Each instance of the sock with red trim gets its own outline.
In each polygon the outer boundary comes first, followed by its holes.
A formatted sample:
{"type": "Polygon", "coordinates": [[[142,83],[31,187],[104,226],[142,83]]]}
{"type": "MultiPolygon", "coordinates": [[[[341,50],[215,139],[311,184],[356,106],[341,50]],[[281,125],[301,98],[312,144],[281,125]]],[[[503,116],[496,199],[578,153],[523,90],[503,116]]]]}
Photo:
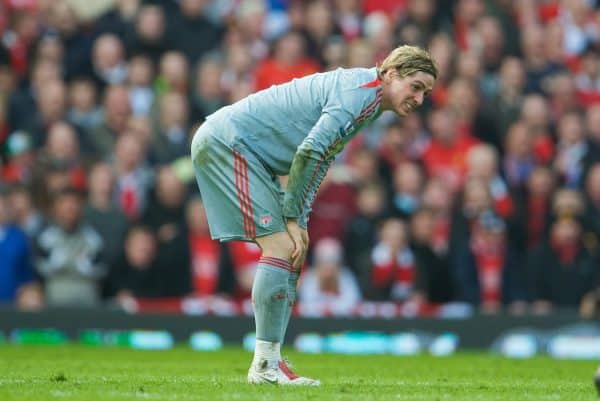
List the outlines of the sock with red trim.
{"type": "Polygon", "coordinates": [[[280,343],[283,344],[284,342],[286,331],[289,324],[294,305],[297,299],[297,285],[300,273],[298,272],[293,272],[289,274],[288,283],[288,302],[286,306],[283,324],[282,331],[280,339],[280,343]]]}
{"type": "Polygon", "coordinates": [[[292,267],[289,261],[282,259],[270,257],[262,257],[259,261],[252,289],[252,300],[255,318],[256,332],[256,339],[259,340],[279,343],[283,327],[286,309],[288,302],[288,281],[292,267]]]}

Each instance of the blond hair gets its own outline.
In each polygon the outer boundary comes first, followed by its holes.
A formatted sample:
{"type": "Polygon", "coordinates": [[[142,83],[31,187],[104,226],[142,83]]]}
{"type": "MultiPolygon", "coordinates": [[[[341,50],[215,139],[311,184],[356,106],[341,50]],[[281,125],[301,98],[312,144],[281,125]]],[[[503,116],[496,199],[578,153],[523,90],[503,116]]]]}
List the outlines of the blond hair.
{"type": "Polygon", "coordinates": [[[393,50],[383,61],[378,67],[378,73],[380,77],[391,69],[395,69],[402,78],[413,74],[420,71],[431,75],[437,79],[438,73],[437,63],[433,60],[427,51],[415,46],[402,45],[393,50]]]}

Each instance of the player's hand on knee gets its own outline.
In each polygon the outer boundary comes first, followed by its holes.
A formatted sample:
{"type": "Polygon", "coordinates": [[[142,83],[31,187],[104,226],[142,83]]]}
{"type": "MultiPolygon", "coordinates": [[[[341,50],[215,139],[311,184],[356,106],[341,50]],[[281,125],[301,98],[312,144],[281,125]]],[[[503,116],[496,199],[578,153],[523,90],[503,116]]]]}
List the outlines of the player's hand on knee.
{"type": "MultiPolygon", "coordinates": [[[[287,223],[287,229],[290,236],[294,244],[294,250],[291,256],[291,261],[293,266],[296,267],[302,258],[306,251],[307,246],[305,244],[302,231],[306,231],[299,227],[299,226],[295,220],[289,220],[287,223]]],[[[306,239],[308,236],[306,233],[306,239]]]]}

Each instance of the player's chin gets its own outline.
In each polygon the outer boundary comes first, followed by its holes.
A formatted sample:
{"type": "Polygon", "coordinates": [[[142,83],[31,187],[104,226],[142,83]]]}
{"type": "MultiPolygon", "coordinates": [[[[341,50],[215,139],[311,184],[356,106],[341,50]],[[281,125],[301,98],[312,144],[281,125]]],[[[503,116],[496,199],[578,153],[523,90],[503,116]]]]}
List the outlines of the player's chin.
{"type": "Polygon", "coordinates": [[[402,107],[397,107],[395,110],[396,114],[400,116],[400,117],[404,117],[411,113],[404,108],[402,107]]]}

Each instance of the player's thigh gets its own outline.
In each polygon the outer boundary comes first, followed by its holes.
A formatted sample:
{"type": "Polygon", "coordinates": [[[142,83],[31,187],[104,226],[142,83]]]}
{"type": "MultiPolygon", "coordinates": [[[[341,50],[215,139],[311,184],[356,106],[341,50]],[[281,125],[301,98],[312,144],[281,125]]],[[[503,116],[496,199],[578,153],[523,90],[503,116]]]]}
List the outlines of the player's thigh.
{"type": "Polygon", "coordinates": [[[294,244],[289,234],[282,231],[255,238],[256,243],[260,246],[263,256],[275,257],[287,260],[290,260],[294,249],[294,244]]]}

